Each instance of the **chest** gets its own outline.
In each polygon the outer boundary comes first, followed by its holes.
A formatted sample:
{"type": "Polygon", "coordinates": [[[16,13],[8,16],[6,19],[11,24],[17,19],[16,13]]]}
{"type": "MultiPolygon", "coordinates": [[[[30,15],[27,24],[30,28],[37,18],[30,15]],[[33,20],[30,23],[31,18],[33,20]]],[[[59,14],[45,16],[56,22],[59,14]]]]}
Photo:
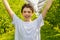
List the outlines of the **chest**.
{"type": "Polygon", "coordinates": [[[17,27],[16,31],[17,29],[18,31],[21,35],[28,36],[32,36],[38,33],[39,31],[39,29],[38,29],[36,24],[34,23],[20,23],[22,24],[18,26],[20,27],[17,27]]]}

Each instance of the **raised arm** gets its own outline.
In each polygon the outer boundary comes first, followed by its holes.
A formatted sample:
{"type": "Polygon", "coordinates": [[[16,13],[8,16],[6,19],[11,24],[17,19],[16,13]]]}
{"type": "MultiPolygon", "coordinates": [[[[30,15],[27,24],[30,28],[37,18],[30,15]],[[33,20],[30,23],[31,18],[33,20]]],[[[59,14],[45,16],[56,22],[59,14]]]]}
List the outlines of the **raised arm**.
{"type": "Polygon", "coordinates": [[[13,17],[14,12],[11,10],[11,9],[7,1],[8,0],[3,0],[3,2],[8,12],[11,17],[12,19],[13,17]]]}
{"type": "Polygon", "coordinates": [[[51,6],[53,1],[54,0],[47,0],[47,3],[43,11],[42,12],[43,19],[45,17],[47,12],[51,6]]]}

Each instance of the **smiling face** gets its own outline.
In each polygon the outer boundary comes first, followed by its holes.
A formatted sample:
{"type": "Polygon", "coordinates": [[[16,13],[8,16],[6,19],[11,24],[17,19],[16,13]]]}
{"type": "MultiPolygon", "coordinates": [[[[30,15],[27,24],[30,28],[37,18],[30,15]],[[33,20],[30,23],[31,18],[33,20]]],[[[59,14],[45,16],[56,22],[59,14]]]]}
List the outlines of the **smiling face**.
{"type": "Polygon", "coordinates": [[[22,14],[25,19],[25,21],[30,21],[33,14],[32,10],[29,8],[25,7],[23,10],[22,14]]]}
{"type": "Polygon", "coordinates": [[[27,21],[31,21],[31,17],[32,17],[34,11],[33,7],[29,4],[24,4],[22,7],[21,12],[26,22],[27,21]]]}

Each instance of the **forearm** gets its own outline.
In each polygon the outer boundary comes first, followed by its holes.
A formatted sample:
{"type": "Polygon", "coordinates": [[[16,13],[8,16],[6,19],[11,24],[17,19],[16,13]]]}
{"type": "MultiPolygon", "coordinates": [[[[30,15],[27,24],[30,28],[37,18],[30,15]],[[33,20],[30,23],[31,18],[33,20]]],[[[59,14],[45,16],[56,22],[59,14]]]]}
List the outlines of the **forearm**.
{"type": "Polygon", "coordinates": [[[6,8],[8,12],[12,19],[14,13],[11,9],[7,1],[8,0],[3,0],[3,2],[5,6],[5,8],[6,8]]]}
{"type": "Polygon", "coordinates": [[[52,0],[48,0],[46,6],[42,12],[43,19],[45,17],[47,12],[51,6],[53,1],[52,0]]]}

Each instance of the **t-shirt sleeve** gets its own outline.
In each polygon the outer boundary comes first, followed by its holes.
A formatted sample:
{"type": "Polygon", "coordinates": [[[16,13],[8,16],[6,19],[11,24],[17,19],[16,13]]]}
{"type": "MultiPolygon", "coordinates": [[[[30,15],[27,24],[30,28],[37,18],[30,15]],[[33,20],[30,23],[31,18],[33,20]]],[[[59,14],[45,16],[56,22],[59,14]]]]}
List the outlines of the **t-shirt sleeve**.
{"type": "Polygon", "coordinates": [[[21,21],[18,16],[17,17],[15,13],[13,16],[12,24],[16,25],[21,21]]]}
{"type": "Polygon", "coordinates": [[[37,19],[37,25],[38,27],[42,27],[44,24],[44,22],[42,14],[41,13],[37,19]]]}

